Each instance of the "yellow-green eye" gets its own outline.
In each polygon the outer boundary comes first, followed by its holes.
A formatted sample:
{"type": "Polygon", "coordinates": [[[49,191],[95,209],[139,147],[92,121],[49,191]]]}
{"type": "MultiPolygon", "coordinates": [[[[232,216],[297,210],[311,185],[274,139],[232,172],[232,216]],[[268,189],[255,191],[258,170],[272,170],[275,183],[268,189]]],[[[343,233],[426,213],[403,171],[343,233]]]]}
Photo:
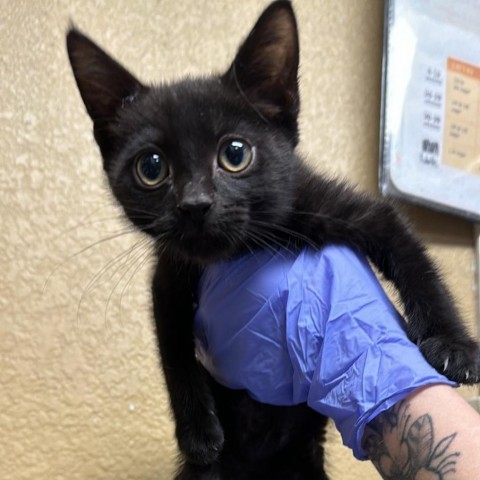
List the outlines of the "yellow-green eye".
{"type": "Polygon", "coordinates": [[[153,152],[148,152],[139,155],[135,160],[135,170],[136,176],[140,183],[144,186],[152,188],[160,184],[168,175],[169,171],[168,164],[161,154],[153,152]]]}
{"type": "Polygon", "coordinates": [[[242,139],[229,139],[221,144],[218,155],[218,162],[221,167],[227,171],[234,173],[240,172],[247,168],[253,158],[252,147],[242,139]]]}

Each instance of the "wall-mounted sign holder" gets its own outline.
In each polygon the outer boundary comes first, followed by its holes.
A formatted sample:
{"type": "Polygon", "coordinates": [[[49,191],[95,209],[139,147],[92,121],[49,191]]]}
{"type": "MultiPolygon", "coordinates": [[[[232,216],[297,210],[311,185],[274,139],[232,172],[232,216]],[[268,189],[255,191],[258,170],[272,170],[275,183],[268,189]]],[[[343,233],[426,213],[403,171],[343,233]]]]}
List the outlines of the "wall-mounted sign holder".
{"type": "Polygon", "coordinates": [[[462,216],[475,221],[480,220],[480,0],[388,0],[386,4],[383,110],[380,173],[380,188],[383,193],[462,216]]]}
{"type": "MultiPolygon", "coordinates": [[[[466,218],[480,224],[480,0],[386,0],[383,71],[381,152],[379,181],[382,194],[394,197],[466,218]]],[[[480,260],[480,228],[476,228],[476,255],[478,260],[476,279],[478,304],[480,260]]],[[[480,335],[480,313],[476,318],[480,335]]]]}

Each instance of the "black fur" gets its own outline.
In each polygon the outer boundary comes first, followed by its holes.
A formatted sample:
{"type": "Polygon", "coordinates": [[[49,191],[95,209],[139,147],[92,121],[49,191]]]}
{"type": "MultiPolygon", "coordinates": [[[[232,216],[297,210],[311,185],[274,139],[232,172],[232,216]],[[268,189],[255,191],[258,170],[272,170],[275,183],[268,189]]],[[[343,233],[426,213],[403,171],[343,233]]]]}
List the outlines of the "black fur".
{"type": "Polygon", "coordinates": [[[265,10],[225,74],[201,79],[186,79],[170,85],[145,86],[74,27],[67,34],[68,51],[75,78],[93,125],[111,188],[130,220],[141,230],[155,237],[158,262],[152,285],[154,311],[161,358],[176,424],[176,433],[183,460],[178,479],[324,479],[322,442],[325,419],[304,406],[281,408],[258,404],[244,393],[230,391],[216,384],[195,360],[192,327],[197,280],[203,265],[249,250],[274,246],[296,247],[307,243],[320,247],[327,243],[342,243],[364,252],[400,293],[408,320],[408,334],[435,368],[457,382],[474,383],[480,378],[480,356],[477,344],[468,336],[445,284],[408,223],[387,201],[362,194],[343,183],[318,175],[294,152],[298,141],[298,39],[295,16],[288,1],[276,1],[265,10]],[[252,147],[253,160],[246,168],[235,174],[222,168],[217,159],[223,141],[234,136],[252,147]],[[142,186],[134,167],[139,155],[151,152],[161,155],[169,169],[165,179],[153,188],[142,186]]]}

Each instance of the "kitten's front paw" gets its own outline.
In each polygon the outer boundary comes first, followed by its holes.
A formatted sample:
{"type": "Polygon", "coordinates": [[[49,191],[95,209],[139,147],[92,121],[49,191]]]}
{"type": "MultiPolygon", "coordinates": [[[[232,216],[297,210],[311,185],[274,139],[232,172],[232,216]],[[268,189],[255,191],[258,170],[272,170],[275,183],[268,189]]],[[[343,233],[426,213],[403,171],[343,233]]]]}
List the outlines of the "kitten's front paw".
{"type": "Polygon", "coordinates": [[[469,338],[462,338],[458,339],[445,336],[434,336],[426,339],[420,343],[420,349],[426,359],[436,370],[444,375],[451,380],[463,384],[474,384],[480,382],[480,346],[473,340],[469,338]]]}
{"type": "Polygon", "coordinates": [[[224,437],[223,430],[217,417],[214,411],[195,417],[193,422],[187,425],[177,426],[177,436],[179,447],[186,457],[188,461],[200,465],[211,465],[218,457],[222,449],[224,441],[224,437]]]}

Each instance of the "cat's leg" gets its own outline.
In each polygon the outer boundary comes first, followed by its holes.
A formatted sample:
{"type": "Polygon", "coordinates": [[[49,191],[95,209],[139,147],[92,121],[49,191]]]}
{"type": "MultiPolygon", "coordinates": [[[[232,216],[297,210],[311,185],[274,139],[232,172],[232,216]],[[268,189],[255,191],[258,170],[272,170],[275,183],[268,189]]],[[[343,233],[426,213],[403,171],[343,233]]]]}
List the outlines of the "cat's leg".
{"type": "Polygon", "coordinates": [[[285,480],[328,480],[324,467],[324,450],[326,418],[304,404],[293,406],[274,406],[261,403],[251,398],[246,391],[229,389],[211,380],[211,387],[217,407],[218,415],[225,432],[225,444],[218,461],[222,479],[235,480],[264,480],[268,479],[285,480]]]}
{"type": "Polygon", "coordinates": [[[201,465],[209,465],[217,458],[222,448],[224,439],[223,432],[215,411],[214,401],[204,371],[199,366],[195,358],[192,329],[193,313],[193,302],[192,293],[195,289],[196,276],[192,267],[178,262],[174,264],[164,260],[159,260],[152,286],[155,322],[162,363],[176,426],[176,434],[179,447],[189,462],[201,465]]]}
{"type": "Polygon", "coordinates": [[[480,348],[476,341],[471,338],[457,311],[455,304],[437,268],[426,252],[426,248],[414,234],[410,225],[389,202],[356,193],[343,184],[311,175],[299,195],[294,228],[317,243],[334,242],[350,245],[366,254],[386,278],[393,282],[400,294],[408,321],[408,333],[411,340],[417,343],[428,362],[447,377],[461,383],[471,384],[480,381],[480,348]]]}
{"type": "Polygon", "coordinates": [[[378,213],[387,215],[392,232],[388,232],[383,228],[375,230],[372,225],[364,228],[385,247],[377,248],[367,240],[365,244],[368,248],[367,253],[373,262],[379,267],[386,278],[394,282],[401,296],[408,321],[408,335],[418,346],[429,363],[452,380],[462,383],[471,384],[480,381],[480,349],[478,344],[469,334],[465,325],[461,319],[453,299],[436,266],[428,255],[425,248],[406,226],[402,219],[387,203],[376,206],[378,213]]]}

